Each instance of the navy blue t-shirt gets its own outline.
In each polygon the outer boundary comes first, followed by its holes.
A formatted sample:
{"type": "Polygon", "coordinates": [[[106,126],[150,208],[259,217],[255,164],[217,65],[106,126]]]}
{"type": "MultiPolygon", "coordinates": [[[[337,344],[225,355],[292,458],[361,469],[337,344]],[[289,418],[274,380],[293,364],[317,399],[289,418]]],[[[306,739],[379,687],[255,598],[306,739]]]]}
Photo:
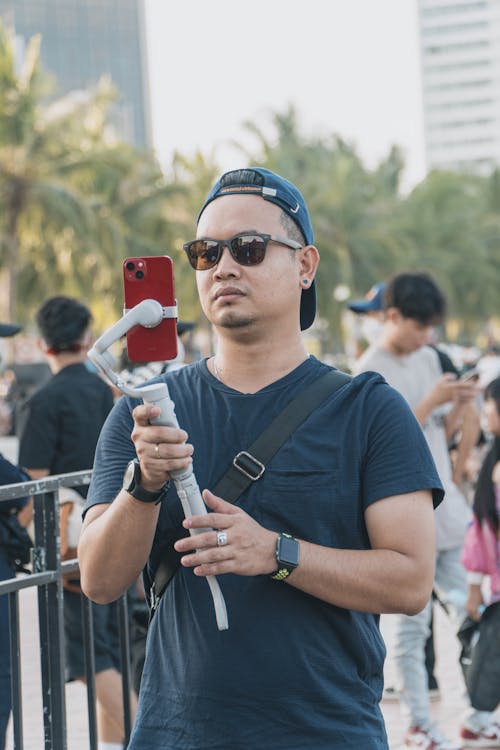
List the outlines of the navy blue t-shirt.
{"type": "MultiPolygon", "coordinates": [[[[164,595],[150,626],[138,711],[129,750],[256,750],[330,750],[341,748],[386,749],[387,741],[380,707],[385,651],[376,615],[339,608],[266,576],[218,576],[229,614],[229,631],[218,632],[208,584],[189,569],[180,568],[164,595]]],[[[245,491],[237,503],[263,526],[278,532],[284,531],[316,544],[345,549],[370,549],[364,517],[366,507],[379,499],[422,489],[433,489],[435,505],[443,497],[440,482],[420,427],[403,398],[378,375],[366,372],[340,388],[299,427],[268,465],[262,478],[245,491]]],[[[285,377],[254,394],[243,394],[226,386],[210,375],[204,360],[165,376],[179,421],[194,446],[194,468],[200,488],[214,488],[238,450],[247,449],[285,405],[307,385],[330,368],[311,357],[285,377]]],[[[121,487],[126,464],[135,454],[131,439],[133,399],[119,400],[103,429],[97,449],[94,473],[86,505],[111,502],[121,487]]],[[[179,527],[184,516],[174,488],[162,504],[153,551],[161,547],[171,530],[179,527]]]]}

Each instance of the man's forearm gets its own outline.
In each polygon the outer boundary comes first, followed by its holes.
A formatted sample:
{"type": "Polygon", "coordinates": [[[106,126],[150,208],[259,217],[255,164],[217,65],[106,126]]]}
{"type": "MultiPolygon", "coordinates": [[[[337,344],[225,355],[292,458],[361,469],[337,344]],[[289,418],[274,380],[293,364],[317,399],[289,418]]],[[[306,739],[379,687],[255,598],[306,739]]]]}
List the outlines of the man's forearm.
{"type": "Polygon", "coordinates": [[[421,426],[424,427],[436,407],[436,404],[433,398],[429,395],[420,402],[420,403],[413,408],[414,415],[421,426]]]}
{"type": "Polygon", "coordinates": [[[160,507],[153,504],[145,504],[133,498],[122,490],[110,506],[94,506],[89,509],[79,542],[78,555],[80,565],[82,589],[89,598],[99,603],[107,603],[118,598],[139,576],[146,562],[152,545],[160,507]]]}
{"type": "Polygon", "coordinates": [[[415,614],[423,609],[431,593],[434,570],[433,555],[424,565],[404,554],[388,549],[366,550],[343,550],[327,548],[301,541],[301,565],[287,578],[288,584],[327,602],[343,608],[376,613],[396,613],[415,614]]]}
{"type": "Polygon", "coordinates": [[[461,428],[464,417],[464,405],[456,403],[444,417],[444,423],[446,438],[449,443],[461,428]]]}

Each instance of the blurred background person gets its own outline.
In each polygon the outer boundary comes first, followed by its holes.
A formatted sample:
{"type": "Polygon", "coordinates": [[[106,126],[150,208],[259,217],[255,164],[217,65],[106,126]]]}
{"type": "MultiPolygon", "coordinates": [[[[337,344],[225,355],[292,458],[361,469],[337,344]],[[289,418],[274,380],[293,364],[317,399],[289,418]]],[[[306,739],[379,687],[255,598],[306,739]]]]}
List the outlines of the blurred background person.
{"type": "MultiPolygon", "coordinates": [[[[103,424],[113,404],[113,395],[109,386],[86,366],[87,353],[92,341],[91,329],[92,315],[87,306],[72,297],[56,296],[46,300],[35,316],[41,336],[39,344],[50,367],[52,378],[28,399],[21,411],[21,428],[19,462],[33,479],[63,473],[92,468],[96,443],[103,424]]],[[[124,738],[122,690],[119,662],[120,658],[116,603],[106,605],[93,605],[98,737],[102,748],[109,750],[122,747],[124,738]]],[[[63,582],[67,680],[84,680],[83,635],[81,617],[81,596],[78,576],[73,574],[63,582]]],[[[74,491],[61,490],[61,540],[67,558],[75,557],[82,506],[88,487],[79,487],[74,491]]],[[[135,695],[131,706],[135,711],[135,695]]]]}
{"type": "MultiPolygon", "coordinates": [[[[473,382],[462,382],[452,373],[444,373],[436,350],[429,346],[435,327],[443,322],[446,308],[444,295],[431,277],[426,273],[410,272],[397,274],[390,279],[384,292],[385,320],[383,334],[361,357],[356,366],[356,372],[374,371],[379,373],[405,397],[422,427],[445,490],[445,499],[436,513],[436,562],[435,589],[449,606],[457,630],[465,614],[464,609],[451,600],[451,591],[466,592],[466,580],[460,560],[461,550],[470,513],[466,499],[454,482],[448,445],[453,436],[463,429],[464,423],[470,416],[479,431],[475,402],[477,389],[473,382]]],[[[401,705],[408,724],[405,741],[407,747],[422,750],[454,750],[458,747],[448,740],[433,722],[430,714],[427,676],[425,668],[425,644],[428,637],[432,605],[430,600],[425,609],[416,616],[394,615],[397,621],[394,654],[401,705]]],[[[474,732],[477,742],[490,742],[489,747],[500,747],[500,728],[488,714],[476,711],[469,706],[460,732],[474,732]]]]}
{"type": "MultiPolygon", "coordinates": [[[[384,302],[385,282],[380,282],[373,285],[362,299],[352,301],[347,305],[348,309],[357,315],[361,319],[360,332],[364,340],[369,345],[376,344],[383,332],[385,315],[384,302]]],[[[431,609],[430,632],[425,645],[425,663],[428,679],[429,698],[434,701],[440,697],[438,682],[434,672],[436,663],[433,626],[434,622],[433,612],[431,609]]],[[[384,686],[382,701],[398,701],[400,696],[393,685],[384,686]]]]}
{"type": "Polygon", "coordinates": [[[476,368],[479,374],[479,385],[484,388],[494,379],[500,377],[500,344],[496,343],[491,343],[478,360],[476,364],[476,368]]]}
{"type": "Polygon", "coordinates": [[[353,300],[347,304],[348,309],[352,311],[358,318],[360,322],[359,331],[362,341],[360,342],[363,349],[377,341],[383,330],[384,314],[383,295],[386,285],[383,281],[372,286],[363,299],[353,300]]]}
{"type": "Polygon", "coordinates": [[[485,420],[485,430],[492,439],[480,470],[475,489],[473,508],[473,520],[467,531],[463,550],[462,561],[467,571],[468,591],[466,609],[470,617],[476,621],[480,620],[480,608],[485,602],[482,586],[484,577],[489,577],[490,591],[487,604],[500,600],[500,558],[499,554],[500,544],[499,522],[500,516],[500,377],[491,381],[485,389],[483,409],[485,420]]]}

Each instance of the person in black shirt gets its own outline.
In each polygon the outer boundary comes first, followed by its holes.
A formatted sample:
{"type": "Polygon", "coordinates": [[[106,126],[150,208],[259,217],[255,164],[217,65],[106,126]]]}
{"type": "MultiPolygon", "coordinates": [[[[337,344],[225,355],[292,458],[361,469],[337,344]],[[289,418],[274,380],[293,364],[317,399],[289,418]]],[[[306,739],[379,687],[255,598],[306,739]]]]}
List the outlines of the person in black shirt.
{"type": "MultiPolygon", "coordinates": [[[[51,475],[92,468],[96,444],[103,424],[113,405],[113,394],[107,384],[86,366],[86,354],[91,342],[91,312],[84,304],[70,297],[58,296],[46,300],[35,317],[41,334],[40,344],[53,374],[51,380],[34,393],[21,410],[21,429],[19,461],[33,479],[51,475]]],[[[121,748],[124,737],[116,610],[116,605],[93,605],[95,652],[98,736],[102,747],[121,748]]],[[[64,583],[64,613],[67,680],[84,680],[83,642],[79,579],[64,583]]],[[[75,491],[60,489],[61,511],[61,538],[63,550],[76,547],[83,501],[88,487],[79,487],[81,501],[75,491]]],[[[75,548],[70,557],[77,557],[75,548]]]]}

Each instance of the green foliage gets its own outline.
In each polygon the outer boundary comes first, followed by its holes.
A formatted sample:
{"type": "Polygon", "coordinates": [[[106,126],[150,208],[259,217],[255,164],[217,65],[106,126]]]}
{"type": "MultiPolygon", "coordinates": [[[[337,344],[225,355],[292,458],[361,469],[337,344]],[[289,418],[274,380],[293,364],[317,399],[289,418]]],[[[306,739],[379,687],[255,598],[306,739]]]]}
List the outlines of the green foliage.
{"type": "MultiPolygon", "coordinates": [[[[45,104],[48,85],[39,65],[39,37],[30,41],[21,70],[15,69],[12,41],[0,24],[0,266],[8,276],[9,300],[0,314],[28,323],[44,298],[59,291],[81,297],[91,305],[99,328],[116,319],[121,310],[121,264],[128,255],[169,254],[174,261],[181,318],[202,321],[194,275],[183,256],[182,243],[194,236],[196,215],[204,198],[220,171],[215,154],[198,152],[189,159],[177,152],[165,173],[151,154],[120,143],[109,126],[108,111],[117,94],[110,81],[103,77],[90,92],[70,95],[45,104]]],[[[458,321],[462,335],[472,338],[498,310],[498,289],[500,285],[500,171],[488,177],[433,172],[407,196],[401,195],[400,181],[404,165],[399,150],[395,146],[373,170],[364,164],[354,145],[335,135],[305,138],[301,133],[293,106],[283,112],[270,113],[271,138],[254,122],[245,123],[256,148],[240,148],[243,164],[257,164],[274,170],[298,184],[308,201],[321,260],[317,283],[322,336],[329,351],[341,345],[341,314],[344,306],[333,298],[338,285],[348,285],[353,297],[362,295],[373,284],[400,270],[427,269],[447,293],[450,314],[458,321]]]]}

